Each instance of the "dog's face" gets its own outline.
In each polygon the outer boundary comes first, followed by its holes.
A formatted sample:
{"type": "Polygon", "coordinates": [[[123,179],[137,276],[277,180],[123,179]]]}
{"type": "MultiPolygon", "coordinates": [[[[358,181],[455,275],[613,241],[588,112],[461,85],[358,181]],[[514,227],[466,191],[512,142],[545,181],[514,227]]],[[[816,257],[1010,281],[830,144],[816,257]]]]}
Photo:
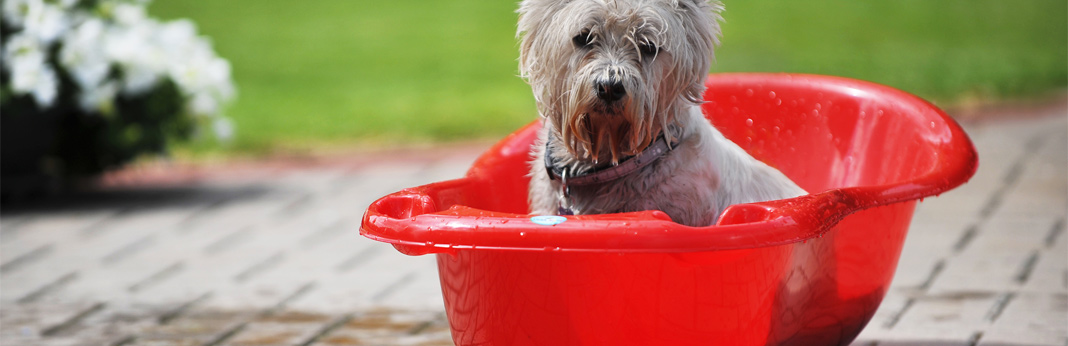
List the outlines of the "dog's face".
{"type": "Polygon", "coordinates": [[[705,78],[708,73],[719,31],[719,4],[698,0],[525,0],[520,4],[518,34],[522,38],[520,56],[520,72],[532,87],[541,114],[572,156],[596,161],[610,157],[614,163],[624,155],[635,155],[649,145],[663,129],[675,121],[674,116],[685,106],[701,102],[705,78]]]}

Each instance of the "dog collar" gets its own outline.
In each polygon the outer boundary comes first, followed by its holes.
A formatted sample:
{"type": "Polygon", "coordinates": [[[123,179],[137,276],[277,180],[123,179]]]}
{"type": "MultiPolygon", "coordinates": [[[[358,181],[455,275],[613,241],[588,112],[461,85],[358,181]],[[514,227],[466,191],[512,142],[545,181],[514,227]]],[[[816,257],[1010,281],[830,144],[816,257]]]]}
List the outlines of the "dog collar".
{"type": "Polygon", "coordinates": [[[617,165],[611,165],[579,174],[573,175],[562,167],[555,164],[555,160],[548,153],[548,140],[546,144],[545,167],[551,179],[562,181],[566,192],[567,187],[574,186],[581,186],[611,182],[634,172],[651,164],[670,151],[680,142],[677,136],[670,144],[662,133],[655,142],[637,155],[626,158],[617,165]]]}

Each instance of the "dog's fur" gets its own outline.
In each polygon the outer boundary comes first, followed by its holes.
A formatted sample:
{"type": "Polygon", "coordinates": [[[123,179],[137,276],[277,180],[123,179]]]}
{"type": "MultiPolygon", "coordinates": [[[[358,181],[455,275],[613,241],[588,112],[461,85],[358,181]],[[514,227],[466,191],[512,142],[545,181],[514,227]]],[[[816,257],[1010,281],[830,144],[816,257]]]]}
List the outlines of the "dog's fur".
{"type": "Polygon", "coordinates": [[[551,155],[553,164],[576,175],[617,163],[642,152],[661,135],[679,144],[657,161],[619,179],[605,183],[571,188],[566,203],[575,214],[597,214],[661,209],[678,223],[694,226],[712,225],[723,209],[733,204],[788,198],[806,193],[780,172],[754,159],[712,127],[702,114],[700,106],[705,88],[704,84],[718,39],[721,4],[699,0],[524,0],[519,7],[518,35],[521,39],[520,72],[532,88],[544,126],[534,147],[529,196],[532,214],[556,214],[563,198],[560,179],[551,179],[545,168],[544,155],[551,155]]]}

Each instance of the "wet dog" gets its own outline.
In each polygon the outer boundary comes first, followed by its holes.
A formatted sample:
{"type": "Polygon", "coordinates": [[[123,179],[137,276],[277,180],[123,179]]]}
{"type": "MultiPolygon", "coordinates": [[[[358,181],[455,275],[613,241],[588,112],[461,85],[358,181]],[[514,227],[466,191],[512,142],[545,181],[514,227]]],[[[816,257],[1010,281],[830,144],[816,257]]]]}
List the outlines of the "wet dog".
{"type": "Polygon", "coordinates": [[[525,0],[520,4],[518,30],[521,43],[519,64],[521,76],[531,85],[542,120],[542,129],[532,150],[534,156],[529,193],[532,214],[594,214],[654,210],[664,211],[677,223],[694,226],[711,225],[728,205],[794,197],[806,193],[780,172],[755,159],[712,127],[703,115],[700,106],[715,47],[718,42],[721,3],[696,0],[525,0]]]}

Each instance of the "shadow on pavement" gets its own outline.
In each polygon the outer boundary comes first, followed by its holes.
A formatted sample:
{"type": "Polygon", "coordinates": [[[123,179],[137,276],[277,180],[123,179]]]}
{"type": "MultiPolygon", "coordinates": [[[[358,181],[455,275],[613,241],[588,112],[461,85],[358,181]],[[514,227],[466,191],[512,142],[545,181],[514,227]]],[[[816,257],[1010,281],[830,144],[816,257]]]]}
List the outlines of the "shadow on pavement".
{"type": "Polygon", "coordinates": [[[228,186],[216,185],[109,187],[92,187],[82,188],[72,191],[5,200],[0,206],[0,217],[20,216],[18,215],[56,212],[85,212],[107,210],[123,210],[132,208],[143,209],[158,209],[209,205],[227,201],[260,198],[274,190],[270,186],[259,184],[245,184],[228,186]]]}

